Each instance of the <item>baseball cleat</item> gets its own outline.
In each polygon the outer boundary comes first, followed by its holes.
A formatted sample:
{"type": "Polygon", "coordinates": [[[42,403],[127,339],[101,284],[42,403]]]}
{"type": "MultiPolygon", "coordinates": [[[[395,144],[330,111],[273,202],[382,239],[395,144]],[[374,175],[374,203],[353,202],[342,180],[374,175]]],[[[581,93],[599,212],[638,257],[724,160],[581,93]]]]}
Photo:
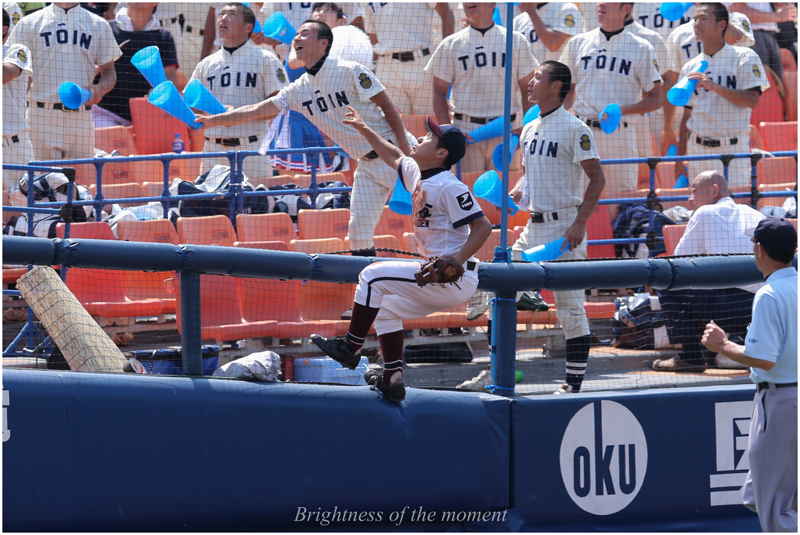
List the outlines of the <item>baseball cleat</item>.
{"type": "Polygon", "coordinates": [[[370,369],[363,374],[366,381],[371,387],[371,389],[379,391],[392,402],[398,403],[404,400],[406,393],[404,382],[397,383],[391,386],[386,384],[383,379],[383,374],[376,370],[370,369]]]}
{"type": "Polygon", "coordinates": [[[326,338],[316,334],[312,334],[309,339],[322,350],[325,354],[345,367],[354,370],[360,364],[360,358],[352,353],[344,337],[336,337],[326,338]]]}

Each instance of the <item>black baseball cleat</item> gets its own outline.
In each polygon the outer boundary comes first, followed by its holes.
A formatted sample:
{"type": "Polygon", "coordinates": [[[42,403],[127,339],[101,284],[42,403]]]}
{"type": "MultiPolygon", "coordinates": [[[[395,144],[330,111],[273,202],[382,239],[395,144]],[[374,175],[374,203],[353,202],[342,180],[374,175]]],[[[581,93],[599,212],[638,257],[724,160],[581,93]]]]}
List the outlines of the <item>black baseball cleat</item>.
{"type": "Polygon", "coordinates": [[[387,398],[392,402],[399,403],[405,399],[406,391],[404,383],[401,382],[390,386],[385,383],[383,379],[383,374],[373,369],[369,369],[364,374],[366,382],[370,385],[373,390],[377,389],[387,398]]]}
{"type": "Polygon", "coordinates": [[[360,357],[353,354],[350,350],[345,338],[340,336],[336,337],[326,338],[316,334],[312,334],[309,339],[322,350],[325,354],[345,367],[354,370],[360,364],[360,357]]]}

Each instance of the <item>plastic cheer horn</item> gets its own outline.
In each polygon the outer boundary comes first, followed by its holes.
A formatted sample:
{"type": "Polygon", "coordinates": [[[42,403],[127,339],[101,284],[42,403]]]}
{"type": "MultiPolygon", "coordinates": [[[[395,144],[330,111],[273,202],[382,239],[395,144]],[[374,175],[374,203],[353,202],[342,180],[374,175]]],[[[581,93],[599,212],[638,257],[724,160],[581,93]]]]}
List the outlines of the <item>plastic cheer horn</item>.
{"type": "Polygon", "coordinates": [[[74,110],[79,108],[91,99],[91,91],[88,90],[72,82],[65,82],[60,85],[58,93],[59,94],[59,98],[64,106],[74,110]]]}
{"type": "Polygon", "coordinates": [[[676,181],[675,186],[674,184],[673,188],[684,188],[689,187],[689,182],[687,176],[684,174],[680,174],[676,181]]]}
{"type": "Polygon", "coordinates": [[[404,186],[400,177],[398,177],[394,190],[388,204],[389,208],[396,213],[402,215],[410,215],[412,212],[412,201],[411,196],[404,186]]]}
{"type": "Polygon", "coordinates": [[[153,89],[148,98],[148,102],[185,123],[193,129],[197,129],[202,128],[203,124],[196,122],[196,117],[184,100],[173,83],[169,81],[165,81],[153,89]]]}
{"type": "Polygon", "coordinates": [[[664,18],[670,21],[675,21],[680,20],[685,13],[694,3],[663,2],[660,7],[660,12],[663,17],[664,18]]]}
{"type": "MultiPolygon", "coordinates": [[[[492,159],[494,165],[497,170],[502,170],[502,163],[504,143],[499,143],[493,152],[492,159]]],[[[519,137],[515,134],[511,134],[510,139],[510,154],[512,158],[515,152],[519,146],[519,137]]]]}
{"type": "Polygon", "coordinates": [[[567,242],[563,252],[562,249],[566,238],[561,238],[529,249],[522,252],[522,258],[527,261],[532,262],[538,262],[557,260],[564,252],[568,250],[570,242],[567,242]]]}
{"type": "Polygon", "coordinates": [[[538,104],[528,109],[523,118],[523,125],[526,125],[532,121],[538,118],[540,114],[540,109],[538,104]]]}
{"type": "Polygon", "coordinates": [[[600,115],[600,123],[602,131],[607,134],[613,134],[619,126],[621,118],[621,110],[619,105],[615,103],[611,103],[604,108],[600,115]]]}
{"type": "Polygon", "coordinates": [[[216,114],[223,113],[227,110],[206,87],[197,79],[192,79],[186,86],[184,92],[184,97],[186,102],[191,108],[195,108],[210,114],[216,114]]]}
{"type": "Polygon", "coordinates": [[[263,31],[265,36],[283,43],[287,45],[291,43],[296,33],[296,31],[281,12],[275,12],[267,18],[263,26],[263,31]]]}
{"type": "MultiPolygon", "coordinates": [[[[684,76],[667,92],[667,100],[674,106],[681,107],[686,105],[689,101],[698,83],[698,80],[692,80],[684,76]]],[[[688,72],[697,72],[704,73],[708,66],[707,61],[703,60],[688,72]]]]}
{"type": "Polygon", "coordinates": [[[517,214],[519,207],[508,194],[503,191],[502,183],[496,171],[492,171],[485,172],[478,178],[473,186],[473,193],[478,197],[498,207],[502,207],[502,201],[504,197],[508,199],[508,205],[511,209],[511,215],[517,214]]]}
{"type": "Polygon", "coordinates": [[[502,136],[503,134],[504,117],[498,117],[493,120],[477,128],[468,134],[472,139],[472,141],[467,143],[476,143],[502,136]]]}
{"type": "Polygon", "coordinates": [[[159,48],[156,46],[150,46],[140,50],[132,56],[131,62],[154,88],[167,80],[164,71],[159,48]]]}

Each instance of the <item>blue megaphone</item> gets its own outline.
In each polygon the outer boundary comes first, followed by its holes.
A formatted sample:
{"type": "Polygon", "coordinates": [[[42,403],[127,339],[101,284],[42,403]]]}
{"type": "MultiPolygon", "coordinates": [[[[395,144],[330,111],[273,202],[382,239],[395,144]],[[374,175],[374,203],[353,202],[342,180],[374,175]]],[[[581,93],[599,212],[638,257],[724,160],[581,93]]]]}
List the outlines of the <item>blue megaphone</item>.
{"type": "Polygon", "coordinates": [[[412,201],[411,196],[404,186],[400,177],[398,177],[394,190],[388,204],[389,208],[396,213],[402,215],[410,215],[412,212],[412,201]]]}
{"type": "MultiPolygon", "coordinates": [[[[504,143],[499,143],[493,152],[492,159],[494,165],[497,170],[502,170],[502,163],[504,143]]],[[[510,139],[510,155],[512,159],[515,152],[519,146],[519,137],[515,134],[511,134],[510,139]]]]}
{"type": "Polygon", "coordinates": [[[498,207],[502,207],[502,201],[504,197],[508,199],[508,205],[511,209],[511,215],[517,214],[519,207],[508,194],[503,191],[502,183],[496,171],[492,170],[482,174],[476,181],[473,187],[473,193],[478,197],[498,207]]]}
{"type": "Polygon", "coordinates": [[[528,109],[523,118],[523,125],[526,125],[532,121],[538,118],[540,114],[540,109],[538,104],[528,109]]]}
{"type": "Polygon", "coordinates": [[[668,148],[667,152],[666,152],[665,156],[670,157],[678,156],[677,155],[677,145],[675,144],[671,144],[668,148]]]}
{"type": "Polygon", "coordinates": [[[660,7],[660,12],[663,17],[664,18],[670,21],[675,21],[680,20],[685,13],[694,3],[663,2],[660,7]]]}
{"type": "Polygon", "coordinates": [[[566,245],[564,245],[566,238],[561,238],[532,248],[522,252],[522,259],[531,262],[553,261],[557,259],[565,252],[569,250],[570,242],[566,242],[566,245]],[[562,252],[562,245],[564,249],[562,252]]]}
{"type": "Polygon", "coordinates": [[[191,108],[195,108],[213,115],[223,113],[227,110],[206,87],[202,83],[199,79],[192,79],[186,86],[184,92],[184,97],[186,102],[191,108]]]}
{"type": "Polygon", "coordinates": [[[159,48],[156,46],[150,46],[140,50],[132,56],[131,62],[154,88],[167,80],[164,71],[159,48]]]}
{"type": "Polygon", "coordinates": [[[91,91],[88,90],[71,82],[65,82],[60,85],[58,93],[59,94],[59,98],[64,106],[70,109],[75,110],[87,102],[91,99],[91,91]]]}
{"type": "Polygon", "coordinates": [[[469,133],[469,135],[472,139],[472,141],[468,141],[468,144],[476,143],[502,136],[503,134],[504,117],[498,117],[488,123],[481,126],[469,133]]]}
{"type": "Polygon", "coordinates": [[[263,26],[263,31],[265,36],[289,45],[295,36],[296,31],[281,12],[275,12],[267,18],[263,26]]]}
{"type": "Polygon", "coordinates": [[[677,188],[685,188],[689,187],[689,182],[687,176],[684,174],[680,174],[676,181],[675,185],[672,187],[677,188]]]}
{"type": "MultiPolygon", "coordinates": [[[[668,91],[667,99],[673,106],[680,107],[685,106],[689,101],[698,83],[698,80],[691,80],[684,76],[668,91]]],[[[704,73],[708,66],[707,61],[703,60],[688,72],[696,72],[704,73]]]]}
{"type": "Polygon", "coordinates": [[[152,90],[148,98],[148,102],[185,123],[193,129],[198,129],[203,127],[202,123],[196,122],[196,117],[184,100],[172,82],[167,81],[160,84],[152,90]]]}
{"type": "Polygon", "coordinates": [[[604,108],[600,115],[601,130],[607,134],[613,134],[619,126],[621,118],[621,110],[619,105],[615,103],[611,103],[604,108]]]}

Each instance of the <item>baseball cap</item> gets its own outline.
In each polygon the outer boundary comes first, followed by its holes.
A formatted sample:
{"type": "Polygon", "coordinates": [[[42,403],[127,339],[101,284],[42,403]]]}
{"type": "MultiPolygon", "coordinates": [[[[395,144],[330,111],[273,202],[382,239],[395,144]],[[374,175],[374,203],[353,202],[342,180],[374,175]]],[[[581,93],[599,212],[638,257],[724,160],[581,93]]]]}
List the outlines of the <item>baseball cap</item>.
{"type": "Polygon", "coordinates": [[[425,123],[426,130],[432,133],[442,139],[448,152],[448,158],[450,165],[454,165],[464,157],[466,150],[466,138],[462,132],[455,126],[448,124],[440,125],[435,122],[431,116],[427,116],[425,123]]]}
{"type": "Polygon", "coordinates": [[[752,47],[755,43],[752,25],[748,17],[740,12],[730,13],[730,23],[744,35],[736,42],[736,46],[748,47],[752,47]]]}
{"type": "Polygon", "coordinates": [[[797,233],[793,224],[785,219],[772,216],[760,221],[756,227],[745,231],[746,235],[752,237],[768,251],[777,255],[788,256],[794,254],[797,247],[797,233]]]}

